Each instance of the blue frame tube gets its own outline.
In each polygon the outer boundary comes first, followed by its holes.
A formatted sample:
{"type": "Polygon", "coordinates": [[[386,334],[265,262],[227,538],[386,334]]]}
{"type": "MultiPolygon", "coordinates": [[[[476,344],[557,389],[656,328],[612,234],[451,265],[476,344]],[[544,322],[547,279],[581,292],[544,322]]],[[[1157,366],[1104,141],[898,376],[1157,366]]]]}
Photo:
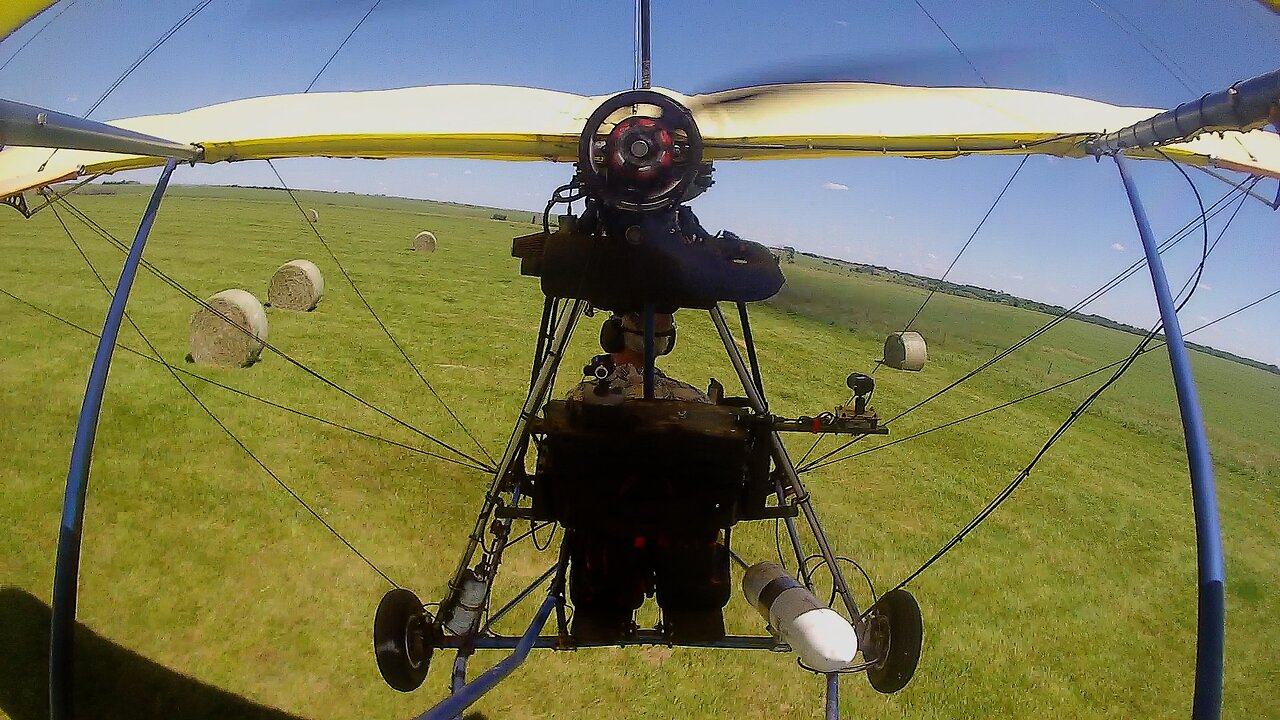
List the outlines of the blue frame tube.
{"type": "Polygon", "coordinates": [[[825,716],[826,720],[838,720],[839,716],[839,673],[828,673],[826,676],[826,687],[825,716]]]}
{"type": "Polygon", "coordinates": [[[1224,594],[1225,572],[1212,463],[1190,362],[1180,327],[1172,294],[1149,222],[1124,158],[1118,154],[1113,156],[1119,170],[1143,244],[1163,325],[1183,427],[1189,463],[1196,532],[1198,569],[1198,620],[1196,670],[1192,717],[1196,720],[1217,720],[1221,713],[1223,666],[1225,643],[1225,609],[1224,594]]]}
{"type": "Polygon", "coordinates": [[[177,161],[170,158],[166,163],[144,214],[115,289],[93,361],[77,425],[64,499],[56,561],[52,605],[50,659],[50,720],[67,720],[72,716],[73,650],[81,544],[88,481],[97,426],[113,353],[130,292],[143,251],[168,183],[177,161]]]}
{"type": "MultiPolygon", "coordinates": [[[[450,694],[454,695],[461,691],[466,685],[466,671],[470,655],[467,653],[460,652],[456,655],[453,667],[450,685],[450,694]]],[[[461,717],[460,713],[449,720],[454,720],[461,717]]]]}
{"type": "Polygon", "coordinates": [[[453,720],[486,693],[513,672],[527,657],[556,604],[558,599],[553,590],[545,599],[531,624],[516,646],[512,654],[470,682],[454,690],[453,694],[417,718],[417,720],[453,720]]]}

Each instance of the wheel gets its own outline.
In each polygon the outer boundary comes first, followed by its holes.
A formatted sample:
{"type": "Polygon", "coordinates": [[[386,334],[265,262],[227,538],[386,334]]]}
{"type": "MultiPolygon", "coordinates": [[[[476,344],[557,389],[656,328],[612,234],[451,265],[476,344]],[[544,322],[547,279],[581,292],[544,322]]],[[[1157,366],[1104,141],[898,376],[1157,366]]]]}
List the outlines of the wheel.
{"type": "Polygon", "coordinates": [[[881,597],[872,609],[867,625],[873,637],[873,646],[880,647],[880,661],[866,672],[873,689],[888,694],[897,692],[907,685],[917,668],[921,653],[923,632],[921,611],[917,602],[911,594],[903,589],[896,589],[881,597]]]}
{"type": "Polygon", "coordinates": [[[380,674],[389,686],[400,692],[409,692],[418,688],[426,677],[434,646],[432,639],[436,631],[434,620],[413,592],[398,587],[386,593],[378,605],[374,623],[374,652],[380,674]]]}

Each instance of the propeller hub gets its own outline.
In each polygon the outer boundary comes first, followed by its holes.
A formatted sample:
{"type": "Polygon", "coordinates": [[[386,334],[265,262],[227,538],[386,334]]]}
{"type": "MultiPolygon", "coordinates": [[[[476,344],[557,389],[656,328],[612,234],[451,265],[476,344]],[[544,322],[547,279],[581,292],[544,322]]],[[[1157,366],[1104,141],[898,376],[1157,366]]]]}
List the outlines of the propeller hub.
{"type": "Polygon", "coordinates": [[[701,171],[702,141],[691,111],[664,94],[649,90],[623,92],[607,100],[589,117],[580,139],[578,169],[588,193],[609,206],[631,211],[647,211],[663,209],[679,203],[701,171]]]}
{"type": "Polygon", "coordinates": [[[606,145],[608,171],[644,185],[659,183],[668,175],[666,171],[672,166],[674,143],[671,133],[651,118],[637,116],[624,119],[613,128],[606,145]]]}

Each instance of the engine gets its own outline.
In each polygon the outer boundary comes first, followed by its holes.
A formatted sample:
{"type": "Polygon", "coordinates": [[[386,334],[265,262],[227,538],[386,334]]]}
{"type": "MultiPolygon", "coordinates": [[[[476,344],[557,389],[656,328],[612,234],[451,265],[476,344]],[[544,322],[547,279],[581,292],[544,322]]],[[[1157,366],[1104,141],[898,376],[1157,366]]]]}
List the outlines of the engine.
{"type": "Polygon", "coordinates": [[[781,288],[784,279],[776,259],[767,248],[726,231],[714,235],[706,231],[686,203],[711,186],[711,163],[703,163],[702,139],[692,112],[670,97],[647,89],[619,93],[602,104],[587,120],[579,141],[579,154],[574,180],[557,191],[547,209],[543,232],[514,239],[513,255],[522,259],[521,273],[541,277],[543,292],[551,297],[578,298],[617,312],[636,311],[650,303],[669,313],[681,307],[710,308],[718,302],[749,302],[769,298],[781,288]],[[550,233],[550,212],[557,203],[585,200],[582,216],[562,216],[557,233],[550,233]]]}

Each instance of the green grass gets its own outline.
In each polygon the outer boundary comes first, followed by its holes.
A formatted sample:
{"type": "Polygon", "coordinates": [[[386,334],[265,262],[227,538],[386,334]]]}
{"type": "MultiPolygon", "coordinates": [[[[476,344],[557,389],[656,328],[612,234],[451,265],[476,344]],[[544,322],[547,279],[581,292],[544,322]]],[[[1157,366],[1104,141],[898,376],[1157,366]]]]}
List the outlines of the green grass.
{"type": "MultiPolygon", "coordinates": [[[[918,675],[902,694],[879,697],[858,677],[843,681],[847,717],[1180,717],[1188,712],[1195,651],[1195,555],[1186,465],[1166,357],[1147,354],[1060,442],[1008,504],[912,587],[925,612],[926,646],[918,675]]],[[[451,655],[440,656],[422,690],[405,697],[383,686],[373,663],[368,631],[385,583],[334,539],[217,429],[160,366],[117,352],[99,432],[86,521],[79,618],[102,637],[185,675],[288,712],[315,718],[411,716],[443,697],[451,655]]],[[[397,199],[304,192],[302,206],[319,208],[321,229],[360,288],[432,383],[492,454],[501,450],[525,388],[541,299],[535,279],[519,277],[509,240],[530,224],[485,220],[492,210],[397,199]],[[441,248],[428,257],[407,250],[414,233],[433,230],[441,248]]],[[[269,311],[270,341],[340,384],[461,449],[474,449],[395,352],[283,194],[239,189],[173,188],[162,209],[146,257],[201,296],[238,286],[262,296],[273,269],[294,257],[312,258],[326,274],[327,295],[314,314],[269,311]]],[[[486,479],[474,472],[369,441],[194,383],[197,392],[269,466],[392,577],[427,600],[438,599],[479,505],[486,479]]],[[[890,586],[926,558],[1027,463],[1041,443],[1100,377],[808,476],[817,507],[837,548],[863,562],[879,586],[890,586]]],[[[1277,588],[1280,584],[1280,377],[1199,354],[1194,359],[1218,475],[1229,579],[1225,717],[1280,717],[1273,701],[1280,674],[1277,588]]],[[[685,650],[599,651],[539,654],[479,706],[491,717],[820,717],[822,684],[784,655],[685,650]]],[[[49,601],[63,480],[94,339],[0,297],[5,332],[0,345],[0,512],[0,583],[49,601]]],[[[787,266],[788,287],[753,317],[772,407],[783,414],[811,413],[845,400],[844,375],[871,369],[885,337],[915,312],[924,291],[803,261],[787,266]]],[[[915,325],[930,342],[930,363],[921,373],[879,372],[875,403],[883,418],[895,415],[1048,320],[1033,312],[938,294],[915,325]]],[[[893,425],[894,438],[954,419],[1119,359],[1137,342],[1129,335],[1069,320],[1036,344],[893,425]]],[[[108,300],[47,210],[29,221],[0,214],[0,287],[97,332],[108,300]]],[[[200,371],[238,388],[413,445],[422,440],[269,355],[247,371],[200,371]]],[[[131,315],[171,362],[181,363],[192,304],[144,273],[130,301],[131,315]]],[[[663,368],[697,385],[733,377],[705,315],[680,313],[680,347],[663,368]]],[[[127,187],[115,194],[85,196],[76,203],[119,237],[132,237],[147,189],[127,187]]],[[[512,589],[552,562],[526,548],[509,556],[502,588],[512,589]]],[[[72,221],[71,228],[101,271],[114,283],[121,255],[72,221]]],[[[736,530],[734,542],[749,559],[773,554],[771,523],[736,530]]],[[[595,349],[599,317],[582,325],[558,391],[595,349]]],[[[736,594],[727,612],[731,631],[759,632],[760,621],[736,594]]],[[[120,342],[145,349],[127,326],[120,342]]],[[[480,652],[475,671],[498,657],[480,652]]]]}

